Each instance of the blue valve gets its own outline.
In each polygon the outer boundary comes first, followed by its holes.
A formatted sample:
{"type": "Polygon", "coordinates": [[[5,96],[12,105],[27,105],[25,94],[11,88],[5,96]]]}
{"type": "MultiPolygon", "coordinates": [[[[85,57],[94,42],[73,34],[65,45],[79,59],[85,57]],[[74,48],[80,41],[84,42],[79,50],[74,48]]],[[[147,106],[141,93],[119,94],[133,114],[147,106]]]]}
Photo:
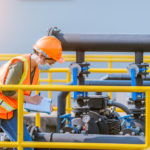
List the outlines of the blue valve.
{"type": "MultiPolygon", "coordinates": [[[[136,86],[136,72],[135,68],[131,68],[133,69],[130,69],[131,75],[131,84],[132,86],[136,86]]],[[[135,102],[137,99],[137,97],[144,98],[145,98],[145,93],[133,92],[132,94],[132,98],[135,102]]],[[[139,71],[142,72],[147,70],[147,68],[139,68],[139,71]]]]}
{"type": "Polygon", "coordinates": [[[117,118],[119,119],[123,119],[122,123],[121,124],[122,127],[126,121],[125,127],[128,128],[132,128],[132,121],[135,119],[131,118],[131,115],[125,115],[127,116],[119,117],[117,118]]]}
{"type": "Polygon", "coordinates": [[[71,114],[64,114],[66,115],[62,115],[58,118],[64,118],[61,123],[63,124],[66,120],[67,121],[67,125],[68,127],[72,127],[72,121],[71,120],[75,117],[71,117],[71,114]]]}
{"type": "MultiPolygon", "coordinates": [[[[73,85],[77,85],[78,69],[79,68],[75,67],[73,69],[73,85]]],[[[77,99],[78,95],[80,95],[84,97],[87,97],[88,96],[88,92],[76,92],[75,90],[74,95],[74,99],[77,99]]],[[[90,68],[88,67],[85,67],[81,68],[81,70],[87,70],[90,68]]]]}

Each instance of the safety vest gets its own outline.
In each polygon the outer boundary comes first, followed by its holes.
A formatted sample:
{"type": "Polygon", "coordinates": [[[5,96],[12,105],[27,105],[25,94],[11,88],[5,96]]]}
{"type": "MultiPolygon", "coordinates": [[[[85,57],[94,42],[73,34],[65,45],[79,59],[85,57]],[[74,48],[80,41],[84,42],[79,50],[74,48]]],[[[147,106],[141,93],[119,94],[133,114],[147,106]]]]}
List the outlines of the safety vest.
{"type": "MultiPolygon", "coordinates": [[[[24,68],[22,76],[19,83],[17,84],[22,85],[31,85],[30,82],[30,66],[31,62],[30,58],[31,54],[27,54],[13,58],[3,65],[0,69],[0,85],[5,84],[6,79],[8,74],[9,68],[9,66],[13,64],[18,61],[22,61],[24,64],[24,68]]],[[[13,111],[17,109],[17,100],[4,96],[1,91],[0,94],[0,119],[11,119],[13,116],[13,111]]],[[[39,71],[38,67],[36,67],[34,77],[32,83],[32,85],[37,85],[39,80],[39,71]]],[[[24,91],[24,95],[25,95],[29,96],[31,93],[31,91],[24,91]]]]}

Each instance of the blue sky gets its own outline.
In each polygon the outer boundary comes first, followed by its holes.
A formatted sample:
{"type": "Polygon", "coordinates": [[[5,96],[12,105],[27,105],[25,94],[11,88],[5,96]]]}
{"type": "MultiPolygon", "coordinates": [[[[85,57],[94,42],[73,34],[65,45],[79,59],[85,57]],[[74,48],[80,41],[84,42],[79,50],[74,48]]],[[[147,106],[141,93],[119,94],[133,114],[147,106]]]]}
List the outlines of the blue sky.
{"type": "Polygon", "coordinates": [[[1,19],[0,28],[0,52],[10,53],[11,52],[19,53],[30,52],[32,46],[35,41],[39,38],[47,34],[47,29],[51,26],[57,26],[61,28],[62,32],[69,33],[77,33],[112,34],[150,34],[150,23],[149,19],[150,11],[150,0],[6,0],[0,0],[0,21],[1,19]]]}

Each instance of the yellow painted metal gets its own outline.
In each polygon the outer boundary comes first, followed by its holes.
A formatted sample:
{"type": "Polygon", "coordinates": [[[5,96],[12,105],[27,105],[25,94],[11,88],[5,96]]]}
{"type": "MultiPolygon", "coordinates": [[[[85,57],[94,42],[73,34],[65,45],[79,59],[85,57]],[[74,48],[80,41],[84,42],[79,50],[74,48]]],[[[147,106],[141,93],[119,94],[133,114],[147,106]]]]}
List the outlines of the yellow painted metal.
{"type": "Polygon", "coordinates": [[[109,61],[108,66],[109,69],[113,68],[112,67],[112,61],[109,61]]]}
{"type": "MultiPolygon", "coordinates": [[[[65,79],[51,79],[51,82],[54,83],[64,83],[65,82],[66,84],[67,80],[65,79]]],[[[49,82],[49,79],[40,79],[40,82],[49,82]]]]}
{"type": "MultiPolygon", "coordinates": [[[[49,85],[52,85],[52,73],[50,71],[48,74],[48,79],[49,81],[48,80],[49,85]]],[[[48,93],[48,97],[51,98],[52,98],[52,92],[50,90],[48,93]]]]}
{"type": "MultiPolygon", "coordinates": [[[[134,55],[85,55],[86,58],[111,58],[109,57],[114,58],[125,58],[129,59],[130,58],[134,59],[135,58],[134,55]]],[[[0,57],[9,57],[10,58],[15,57],[23,54],[0,54],[0,57]]],[[[75,58],[75,55],[73,54],[63,54],[63,56],[62,54],[63,58],[69,58],[67,57],[75,58]]],[[[150,56],[146,55],[148,56],[144,56],[144,58],[150,58],[150,56]]]]}
{"type": "Polygon", "coordinates": [[[11,91],[19,89],[24,90],[28,90],[35,91],[33,90],[41,91],[39,90],[44,91],[50,91],[48,90],[55,91],[80,91],[87,92],[85,91],[90,92],[110,92],[108,91],[113,92],[142,92],[149,91],[150,89],[150,87],[148,86],[135,86],[137,87],[129,86],[92,86],[82,85],[78,86],[80,85],[75,86],[71,85],[50,85],[52,86],[48,85],[25,85],[27,86],[21,85],[0,85],[0,89],[5,91],[9,90],[11,91]]]}
{"type": "MultiPolygon", "coordinates": [[[[39,127],[40,129],[41,125],[40,113],[36,113],[35,120],[35,126],[39,127]]],[[[36,95],[38,95],[40,91],[36,91],[36,93],[35,91],[36,95]]],[[[38,85],[40,85],[40,81],[39,80],[38,85]]]]}
{"type": "MultiPolygon", "coordinates": [[[[108,91],[115,92],[142,92],[147,91],[146,94],[146,103],[147,101],[146,108],[146,144],[137,144],[139,145],[133,144],[106,144],[100,143],[102,144],[92,143],[61,143],[35,142],[23,142],[23,132],[19,131],[20,130],[23,130],[23,121],[19,122],[18,120],[18,126],[22,123],[22,127],[20,127],[19,126],[18,133],[18,142],[20,143],[14,142],[0,142],[0,147],[6,147],[4,146],[10,147],[9,143],[13,143],[11,146],[14,147],[18,145],[20,150],[22,150],[22,146],[29,147],[29,146],[38,147],[64,148],[68,148],[99,149],[99,148],[106,149],[135,149],[141,149],[145,148],[150,147],[150,133],[149,129],[150,119],[149,114],[150,116],[150,110],[148,107],[150,104],[149,100],[150,98],[150,87],[134,87],[136,88],[130,87],[110,87],[112,86],[105,87],[99,86],[98,90],[96,86],[92,86],[92,88],[88,86],[52,86],[43,85],[41,86],[37,86],[39,87],[33,86],[25,87],[19,86],[19,90],[21,96],[22,90],[36,90],[41,91],[39,90],[64,91],[85,91],[102,92],[100,91],[106,92],[110,92],[108,91]],[[30,144],[32,145],[27,145],[25,146],[25,144],[30,144]]],[[[100,56],[96,55],[92,55],[88,56],[87,54],[86,59],[86,61],[107,62],[130,62],[134,61],[134,56],[124,56],[118,55],[120,56],[102,55],[100,56]]],[[[90,69],[89,71],[94,73],[127,73],[127,69],[99,69],[95,68],[97,69],[90,69]]],[[[55,68],[48,71],[51,72],[66,72],[70,69],[66,68],[63,68],[59,69],[55,68]]],[[[18,87],[13,86],[9,87],[5,86],[6,87],[0,86],[0,89],[7,90],[17,90],[18,88],[18,87]]],[[[0,60],[6,60],[12,58],[10,57],[15,57],[15,55],[11,55],[5,56],[0,55],[0,60]]],[[[65,55],[64,57],[66,56],[65,60],[69,61],[76,60],[74,56],[73,59],[68,58],[72,55],[65,55]]],[[[150,56],[144,56],[145,62],[150,62],[150,56]]],[[[54,79],[56,80],[51,80],[51,82],[66,82],[66,80],[60,80],[54,79]]],[[[70,106],[71,104],[68,100],[67,102],[67,111],[71,110],[70,106]]],[[[20,108],[21,104],[22,103],[17,104],[19,105],[18,109],[20,108]]],[[[19,112],[22,110],[18,110],[18,116],[19,112]]],[[[18,97],[20,97],[18,92],[18,97]]],[[[19,114],[23,116],[23,112],[22,114],[19,114]]],[[[58,108],[54,108],[55,110],[58,108]]],[[[21,54],[16,55],[17,56],[21,54]]]]}
{"type": "Polygon", "coordinates": [[[62,148],[91,149],[138,149],[145,149],[149,146],[150,131],[149,127],[150,121],[150,110],[148,106],[150,106],[150,87],[140,87],[142,86],[137,87],[123,86],[125,87],[115,86],[116,87],[108,86],[98,86],[100,87],[94,86],[68,86],[50,85],[52,86],[46,85],[36,85],[38,86],[32,85],[23,86],[21,85],[1,85],[0,88],[2,88],[4,90],[14,90],[19,89],[18,92],[18,149],[21,150],[22,150],[23,147],[29,147],[48,148],[62,148]],[[108,92],[136,92],[134,91],[141,92],[145,92],[146,90],[146,144],[121,144],[113,143],[115,144],[105,143],[77,143],[57,142],[24,142],[23,139],[23,90],[34,90],[40,91],[44,90],[59,91],[83,91],[108,92]]]}
{"type": "Polygon", "coordinates": [[[145,131],[146,140],[145,141],[147,142],[145,142],[148,148],[149,147],[150,149],[150,126],[149,128],[150,122],[150,107],[149,109],[150,105],[150,91],[146,91],[146,113],[145,111],[146,119],[146,129],[145,127],[146,133],[145,131]]]}
{"type": "MultiPolygon", "coordinates": [[[[112,69],[112,61],[109,61],[108,64],[108,69],[112,69]]],[[[108,94],[110,98],[111,100],[112,98],[112,92],[109,92],[108,94]]],[[[112,58],[112,57],[111,56],[111,58],[112,58]]]]}
{"type": "Polygon", "coordinates": [[[19,145],[17,149],[19,150],[23,150],[23,146],[21,146],[19,145]]]}
{"type": "MultiPolygon", "coordinates": [[[[85,61],[94,62],[109,62],[110,60],[111,59],[103,58],[85,58],[85,61]]],[[[132,62],[135,60],[131,59],[113,59],[110,61],[115,62],[132,62]]],[[[65,62],[70,61],[68,62],[72,61],[70,62],[74,61],[73,62],[77,60],[74,58],[67,58],[63,60],[67,61],[65,62]]],[[[143,61],[150,61],[146,59],[146,60],[143,61]]]]}
{"type": "MultiPolygon", "coordinates": [[[[122,68],[118,69],[110,68],[112,69],[107,68],[103,69],[96,68],[92,68],[88,70],[93,73],[127,73],[127,69],[120,69],[122,68]]],[[[44,72],[68,72],[69,70],[69,68],[62,68],[64,69],[60,68],[53,68],[48,71],[41,71],[44,72]]],[[[47,82],[48,80],[49,79],[45,80],[47,79],[42,79],[39,81],[43,82],[47,82]]],[[[148,72],[150,72],[150,69],[148,69],[148,72]]],[[[56,81],[55,79],[54,81],[56,81]]]]}
{"type": "MultiPolygon", "coordinates": [[[[69,108],[66,108],[66,111],[72,111],[72,106],[71,108],[67,109],[69,108]]],[[[53,111],[57,111],[57,107],[53,107],[53,111]]],[[[121,109],[117,111],[122,112],[124,111],[121,111],[121,109]]]]}
{"type": "MultiPolygon", "coordinates": [[[[93,73],[128,73],[127,70],[128,69],[120,69],[122,68],[118,69],[112,69],[114,68],[110,69],[106,68],[106,69],[92,68],[88,70],[93,73]]],[[[149,68],[147,72],[150,72],[150,70],[149,68]]]]}
{"type": "Polygon", "coordinates": [[[94,62],[110,62],[108,61],[117,62],[133,62],[135,60],[129,59],[103,59],[105,58],[101,59],[98,59],[94,58],[96,59],[90,58],[86,59],[85,60],[85,61],[94,62]]]}
{"type": "Polygon", "coordinates": [[[127,73],[127,69],[107,69],[109,68],[103,69],[96,68],[92,68],[88,70],[93,73],[127,73]]]}
{"type": "Polygon", "coordinates": [[[54,73],[59,72],[66,72],[70,69],[68,68],[51,68],[50,70],[42,71],[40,71],[44,73],[45,72],[56,72],[54,73]]]}
{"type": "Polygon", "coordinates": [[[9,148],[14,148],[18,146],[18,142],[0,142],[0,148],[8,147],[9,148]]]}
{"type": "MultiPolygon", "coordinates": [[[[85,58],[111,58],[109,57],[114,58],[125,58],[130,59],[128,58],[133,59],[136,57],[133,55],[95,55],[91,54],[89,55],[85,55],[85,58]]],[[[72,54],[63,54],[63,58],[70,58],[70,57],[75,59],[76,57],[76,55],[72,54]]],[[[146,57],[148,56],[144,56],[144,58],[150,58],[150,56],[146,57]]]]}
{"type": "Polygon", "coordinates": [[[57,107],[53,107],[53,111],[57,111],[57,107]]]}
{"type": "Polygon", "coordinates": [[[67,83],[67,80],[65,79],[53,79],[52,82],[55,83],[67,83]]]}
{"type": "Polygon", "coordinates": [[[114,109],[117,111],[115,112],[124,112],[122,109],[118,108],[114,109]]]}
{"type": "Polygon", "coordinates": [[[130,59],[128,58],[133,59],[136,57],[133,55],[85,55],[85,58],[112,58],[110,59],[119,58],[125,58],[130,59]]]}
{"type": "Polygon", "coordinates": [[[64,148],[69,149],[67,148],[78,149],[112,149],[110,150],[115,149],[121,149],[119,150],[125,149],[123,150],[129,149],[133,149],[135,150],[142,149],[146,148],[146,145],[144,144],[116,144],[100,143],[74,143],[58,142],[25,142],[21,144],[23,145],[21,146],[28,147],[45,148],[64,148]]]}
{"type": "Polygon", "coordinates": [[[36,113],[35,120],[35,125],[40,128],[41,126],[41,124],[40,113],[36,113]]]}
{"type": "Polygon", "coordinates": [[[22,148],[21,144],[23,141],[23,104],[24,100],[23,95],[23,90],[19,89],[18,90],[18,118],[17,116],[18,120],[18,127],[17,125],[18,129],[17,136],[18,146],[18,150],[23,150],[23,146],[22,148]]]}
{"type": "MultiPolygon", "coordinates": [[[[67,96],[67,103],[66,107],[67,113],[71,113],[72,108],[71,105],[71,94],[70,92],[67,96]]],[[[69,70],[67,73],[67,83],[71,82],[71,74],[69,70]]]]}
{"type": "Polygon", "coordinates": [[[10,58],[15,57],[23,54],[0,54],[0,57],[12,57],[10,58]]]}
{"type": "MultiPolygon", "coordinates": [[[[102,62],[106,62],[110,61],[110,58],[112,62],[133,62],[135,58],[133,55],[85,55],[85,61],[94,61],[99,62],[97,61],[102,62]]],[[[13,57],[15,57],[23,54],[1,54],[0,56],[0,60],[8,60],[13,57]]],[[[65,61],[75,61],[76,59],[75,55],[69,54],[64,54],[63,56],[65,61]]],[[[150,62],[150,56],[144,56],[144,61],[149,62],[150,62]]]]}

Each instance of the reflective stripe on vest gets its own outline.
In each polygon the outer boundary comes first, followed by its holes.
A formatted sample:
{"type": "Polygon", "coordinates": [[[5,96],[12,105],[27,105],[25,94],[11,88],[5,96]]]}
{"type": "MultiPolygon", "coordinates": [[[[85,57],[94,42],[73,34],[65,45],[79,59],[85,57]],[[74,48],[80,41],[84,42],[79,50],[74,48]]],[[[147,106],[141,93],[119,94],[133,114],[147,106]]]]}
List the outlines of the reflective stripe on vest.
{"type": "Polygon", "coordinates": [[[20,80],[18,84],[20,84],[18,85],[22,84],[25,79],[27,75],[28,69],[28,63],[27,59],[24,58],[20,56],[19,56],[15,58],[18,58],[23,61],[24,61],[25,65],[25,70],[27,71],[24,71],[20,80]]]}
{"type": "MultiPolygon", "coordinates": [[[[25,79],[27,75],[28,69],[28,60],[20,56],[16,57],[18,58],[23,61],[24,61],[25,65],[25,70],[27,70],[23,72],[20,82],[17,84],[22,84],[25,79]]],[[[14,108],[1,99],[0,100],[0,106],[5,109],[9,112],[10,112],[16,109],[17,108],[14,108]]]]}
{"type": "MultiPolygon", "coordinates": [[[[24,65],[23,73],[20,80],[18,84],[25,85],[29,85],[31,84],[30,77],[30,67],[31,63],[30,54],[27,54],[22,56],[16,57],[14,58],[5,64],[0,68],[0,84],[5,84],[5,81],[7,77],[9,69],[9,66],[14,63],[20,60],[21,61],[25,64],[24,65]]],[[[0,119],[11,119],[13,116],[13,110],[17,109],[17,101],[11,98],[4,96],[3,93],[0,92],[0,119]]],[[[35,74],[33,79],[32,84],[36,85],[38,83],[39,77],[39,71],[37,67],[35,69],[35,74]]],[[[24,91],[24,95],[30,95],[31,93],[31,91],[24,91]]]]}
{"type": "Polygon", "coordinates": [[[7,110],[7,111],[11,112],[12,110],[16,110],[14,108],[9,105],[1,99],[0,100],[0,106],[7,110]]]}

